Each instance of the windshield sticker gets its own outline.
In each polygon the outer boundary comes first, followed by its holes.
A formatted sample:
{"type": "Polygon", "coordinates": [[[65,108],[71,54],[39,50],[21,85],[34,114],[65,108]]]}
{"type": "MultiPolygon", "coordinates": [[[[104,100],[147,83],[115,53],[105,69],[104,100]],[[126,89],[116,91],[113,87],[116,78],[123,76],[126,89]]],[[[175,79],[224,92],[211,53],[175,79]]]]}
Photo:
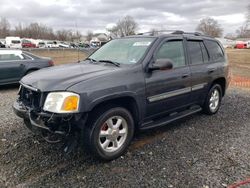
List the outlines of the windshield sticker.
{"type": "Polygon", "coordinates": [[[135,46],[148,46],[152,43],[150,42],[136,42],[132,45],[135,46]]]}

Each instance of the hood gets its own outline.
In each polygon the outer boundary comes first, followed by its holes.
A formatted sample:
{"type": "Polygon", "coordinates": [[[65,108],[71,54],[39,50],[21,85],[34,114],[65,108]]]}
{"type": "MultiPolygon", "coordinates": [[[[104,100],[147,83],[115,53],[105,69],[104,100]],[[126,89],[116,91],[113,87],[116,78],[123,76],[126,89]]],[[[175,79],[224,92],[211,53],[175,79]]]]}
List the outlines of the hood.
{"type": "Polygon", "coordinates": [[[69,64],[57,66],[52,67],[39,70],[27,75],[26,76],[22,78],[21,83],[23,83],[27,85],[38,89],[41,91],[54,91],[65,90],[71,86],[80,82],[106,74],[110,73],[114,71],[119,70],[119,68],[113,66],[102,64],[77,63],[75,64],[69,64]]]}

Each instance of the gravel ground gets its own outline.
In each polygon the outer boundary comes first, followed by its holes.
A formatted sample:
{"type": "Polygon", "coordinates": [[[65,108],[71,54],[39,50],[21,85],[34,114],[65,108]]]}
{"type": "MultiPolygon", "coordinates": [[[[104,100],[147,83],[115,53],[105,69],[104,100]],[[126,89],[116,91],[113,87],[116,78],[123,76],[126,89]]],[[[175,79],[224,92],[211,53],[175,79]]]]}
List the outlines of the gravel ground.
{"type": "MultiPolygon", "coordinates": [[[[35,136],[26,129],[21,120],[14,115],[12,111],[11,106],[16,96],[17,91],[17,87],[0,87],[0,187],[179,187],[183,188],[188,187],[210,188],[225,187],[236,182],[245,180],[250,177],[250,90],[230,88],[226,96],[223,101],[222,107],[218,114],[213,116],[208,116],[201,114],[194,115],[185,119],[159,129],[150,130],[137,135],[127,153],[117,160],[107,163],[103,163],[96,161],[79,149],[73,153],[67,155],[63,153],[61,144],[49,145],[40,138],[35,136]]],[[[248,183],[245,187],[250,187],[248,183]]]]}

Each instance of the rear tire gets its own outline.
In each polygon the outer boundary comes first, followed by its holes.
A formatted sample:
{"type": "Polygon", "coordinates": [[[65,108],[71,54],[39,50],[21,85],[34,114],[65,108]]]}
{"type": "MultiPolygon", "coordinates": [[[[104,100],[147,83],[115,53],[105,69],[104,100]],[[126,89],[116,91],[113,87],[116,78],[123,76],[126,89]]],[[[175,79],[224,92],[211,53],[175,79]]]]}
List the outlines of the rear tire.
{"type": "Polygon", "coordinates": [[[207,115],[212,115],[217,113],[221,105],[222,95],[222,89],[220,85],[218,84],[214,84],[210,89],[206,98],[206,100],[203,106],[203,109],[204,113],[209,114],[207,115]]]}
{"type": "Polygon", "coordinates": [[[85,145],[86,149],[92,153],[96,158],[106,161],[114,160],[125,153],[133,137],[134,133],[134,121],[131,114],[127,109],[120,107],[113,107],[105,108],[93,111],[92,116],[86,128],[83,130],[85,135],[85,145]]]}

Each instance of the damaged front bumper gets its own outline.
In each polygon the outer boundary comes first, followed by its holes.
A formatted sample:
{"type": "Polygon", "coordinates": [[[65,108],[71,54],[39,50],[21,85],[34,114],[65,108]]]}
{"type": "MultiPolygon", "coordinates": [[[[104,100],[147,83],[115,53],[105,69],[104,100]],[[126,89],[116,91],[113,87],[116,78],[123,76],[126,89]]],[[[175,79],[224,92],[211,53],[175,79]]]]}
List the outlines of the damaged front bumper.
{"type": "Polygon", "coordinates": [[[47,142],[52,143],[64,142],[65,149],[63,149],[65,153],[69,153],[73,151],[77,146],[80,139],[81,133],[81,129],[83,129],[85,125],[88,116],[86,113],[70,114],[58,114],[43,112],[39,112],[33,109],[26,106],[20,100],[14,101],[13,107],[14,113],[21,118],[23,118],[26,126],[34,133],[39,135],[43,137],[47,142]]]}
{"type": "Polygon", "coordinates": [[[36,132],[32,130],[35,130],[46,131],[52,134],[58,134],[63,136],[67,136],[71,133],[69,132],[78,131],[84,127],[87,118],[87,114],[59,114],[44,112],[39,112],[33,109],[26,106],[22,103],[23,102],[18,100],[14,102],[13,107],[14,113],[21,118],[22,118],[27,122],[28,122],[31,127],[27,127],[30,129],[34,132],[36,132]]]}

